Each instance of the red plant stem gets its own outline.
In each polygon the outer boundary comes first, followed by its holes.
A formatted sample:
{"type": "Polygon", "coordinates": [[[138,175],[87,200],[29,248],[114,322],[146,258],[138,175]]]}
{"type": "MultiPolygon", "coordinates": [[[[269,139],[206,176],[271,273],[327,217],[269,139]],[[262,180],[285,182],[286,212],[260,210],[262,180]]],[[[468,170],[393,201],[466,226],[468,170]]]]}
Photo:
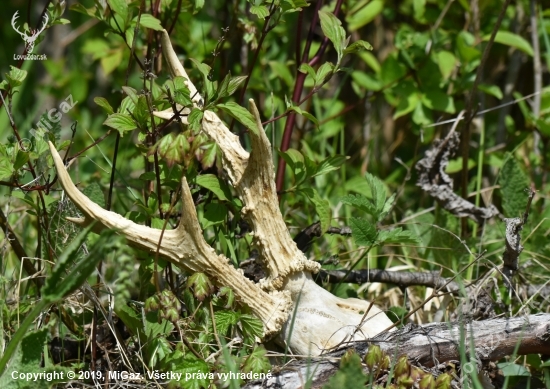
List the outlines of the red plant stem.
{"type": "MultiPolygon", "coordinates": [[[[296,70],[303,63],[308,63],[311,67],[318,63],[323,55],[328,45],[328,38],[325,37],[320,48],[311,61],[308,61],[311,44],[313,40],[315,27],[318,22],[318,13],[322,5],[322,1],[317,1],[315,12],[309,31],[301,62],[297,64],[296,70]]],[[[280,149],[283,153],[289,148],[296,119],[296,112],[291,112],[287,117],[280,149]]],[[[297,75],[292,98],[293,103],[298,103],[302,94],[307,74],[297,71],[297,75]]],[[[284,158],[279,158],[276,180],[276,187],[278,194],[283,190],[286,165],[284,158]]],[[[342,6],[343,0],[338,0],[333,13],[337,16],[342,6]]],[[[296,45],[300,45],[300,39],[297,39],[296,45]]],[[[298,30],[298,38],[301,36],[298,30]]]]}

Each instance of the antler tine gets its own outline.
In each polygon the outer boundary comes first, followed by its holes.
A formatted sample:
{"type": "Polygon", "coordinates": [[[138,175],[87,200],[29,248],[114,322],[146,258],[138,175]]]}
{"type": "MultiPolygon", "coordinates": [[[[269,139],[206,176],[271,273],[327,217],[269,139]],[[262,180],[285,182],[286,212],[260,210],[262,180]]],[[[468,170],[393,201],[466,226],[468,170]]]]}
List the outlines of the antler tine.
{"type": "Polygon", "coordinates": [[[37,36],[42,32],[43,32],[45,28],[46,28],[49,21],[49,18],[46,12],[44,15],[44,22],[42,28],[38,31],[33,34],[33,36],[37,36]]]}
{"type": "Polygon", "coordinates": [[[251,281],[245,278],[239,270],[235,269],[223,255],[217,255],[215,251],[205,240],[202,234],[190,190],[184,177],[182,181],[182,212],[187,220],[181,220],[179,227],[175,230],[166,230],[161,241],[161,230],[151,228],[137,224],[113,212],[105,210],[82,194],[73,183],[54,145],[49,141],[49,146],[58,175],[59,180],[67,195],[82,212],[86,216],[82,219],[69,218],[69,220],[78,224],[85,225],[95,220],[99,222],[96,233],[105,228],[118,230],[134,246],[150,252],[155,252],[160,241],[159,254],[183,269],[192,272],[204,272],[213,278],[217,284],[231,287],[238,299],[248,306],[251,310],[264,324],[265,336],[269,336],[278,332],[287,319],[291,306],[290,293],[284,291],[267,293],[262,290],[251,281]]]}
{"type": "Polygon", "coordinates": [[[26,36],[26,34],[20,31],[19,30],[15,25],[16,21],[19,17],[18,12],[20,11],[16,11],[12,18],[11,24],[15,31],[19,33],[22,36],[26,36]]]}

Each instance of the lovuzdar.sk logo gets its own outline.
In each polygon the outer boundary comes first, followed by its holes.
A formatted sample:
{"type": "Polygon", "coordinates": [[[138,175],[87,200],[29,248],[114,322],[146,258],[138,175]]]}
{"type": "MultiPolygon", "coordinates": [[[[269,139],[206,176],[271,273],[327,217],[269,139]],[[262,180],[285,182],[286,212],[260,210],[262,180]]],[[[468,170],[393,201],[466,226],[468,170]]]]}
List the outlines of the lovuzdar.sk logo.
{"type": "Polygon", "coordinates": [[[49,21],[49,18],[47,14],[44,14],[42,27],[39,29],[33,29],[29,27],[28,31],[21,31],[16,25],[16,20],[18,19],[19,15],[18,16],[19,11],[15,11],[17,12],[13,15],[11,23],[13,28],[22,38],[25,43],[26,55],[14,55],[14,60],[43,60],[47,59],[46,55],[36,55],[32,54],[33,50],[34,50],[35,42],[39,36],[45,29],[49,21]]]}

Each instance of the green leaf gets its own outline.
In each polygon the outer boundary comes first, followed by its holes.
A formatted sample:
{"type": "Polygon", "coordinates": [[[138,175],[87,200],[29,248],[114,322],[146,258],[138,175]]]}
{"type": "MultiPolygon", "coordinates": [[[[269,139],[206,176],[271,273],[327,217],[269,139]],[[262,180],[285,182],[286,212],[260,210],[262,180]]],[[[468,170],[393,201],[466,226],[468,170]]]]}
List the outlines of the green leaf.
{"type": "Polygon", "coordinates": [[[173,92],[172,96],[175,102],[183,106],[191,106],[192,102],[189,89],[183,76],[178,76],[172,80],[174,88],[174,92],[173,92]]]}
{"type": "Polygon", "coordinates": [[[390,85],[399,80],[405,75],[407,71],[405,66],[396,59],[394,55],[390,55],[384,62],[381,66],[380,78],[384,86],[390,85]]]}
{"type": "Polygon", "coordinates": [[[255,15],[260,19],[265,19],[269,14],[269,9],[264,5],[252,5],[250,8],[250,12],[255,15]]]}
{"type": "Polygon", "coordinates": [[[334,14],[321,10],[320,9],[319,14],[321,28],[326,37],[332,42],[338,54],[338,64],[342,57],[345,48],[346,43],[346,39],[345,30],[341,26],[341,22],[334,14]]]}
{"type": "MultiPolygon", "coordinates": [[[[160,20],[149,14],[142,14],[140,20],[140,26],[151,29],[157,31],[162,31],[163,29],[160,20]]],[[[137,24],[137,17],[135,17],[134,20],[137,24]]]]}
{"type": "MultiPolygon", "coordinates": [[[[319,67],[314,77],[315,85],[321,85],[334,74],[335,67],[332,63],[328,62],[326,62],[319,67]]],[[[318,123],[315,124],[318,125],[318,123]]]]}
{"type": "Polygon", "coordinates": [[[344,50],[344,54],[353,53],[359,53],[365,51],[372,51],[373,49],[372,45],[366,41],[362,40],[360,40],[355,42],[350,45],[344,50]]]}
{"type": "Polygon", "coordinates": [[[316,82],[317,76],[315,71],[313,67],[306,63],[302,63],[299,68],[299,70],[301,73],[308,74],[314,81],[315,84],[316,82]]]}
{"type": "Polygon", "coordinates": [[[213,192],[220,200],[224,201],[228,201],[232,198],[230,190],[226,183],[213,174],[204,174],[196,177],[196,183],[200,186],[205,188],[213,192]]]}
{"type": "Polygon", "coordinates": [[[108,115],[110,115],[114,113],[114,109],[112,107],[106,99],[102,97],[95,97],[94,100],[94,102],[105,110],[108,115]]]}
{"type": "Polygon", "coordinates": [[[259,345],[261,346],[256,346],[250,355],[246,359],[243,366],[242,371],[246,373],[250,372],[255,373],[268,373],[271,369],[271,365],[268,358],[266,356],[267,352],[263,345],[259,345]]]}
{"type": "Polygon", "coordinates": [[[205,210],[203,215],[200,220],[203,229],[209,228],[214,225],[222,224],[226,220],[228,213],[227,207],[225,205],[218,203],[209,203],[205,205],[205,210]]]}
{"type": "Polygon", "coordinates": [[[371,223],[365,219],[350,217],[350,223],[352,231],[352,235],[356,244],[360,246],[369,246],[375,244],[377,236],[377,230],[375,226],[371,223]]]}
{"type": "Polygon", "coordinates": [[[351,32],[355,31],[371,22],[375,17],[381,13],[384,7],[384,0],[373,0],[359,10],[359,11],[352,14],[347,17],[348,29],[351,32]]]}
{"type": "Polygon", "coordinates": [[[221,109],[227,113],[238,121],[255,134],[259,134],[260,130],[253,115],[247,110],[243,107],[234,102],[229,102],[225,104],[217,104],[216,107],[221,109]]]}
{"type": "Polygon", "coordinates": [[[297,150],[290,148],[284,152],[278,151],[279,154],[285,161],[294,174],[296,182],[296,185],[299,185],[307,179],[307,169],[304,156],[297,150]]]}
{"type": "Polygon", "coordinates": [[[497,85],[493,85],[481,84],[478,86],[479,90],[480,90],[490,95],[491,95],[500,100],[504,97],[501,90],[497,85]]]}
{"type": "Polygon", "coordinates": [[[246,80],[247,76],[238,76],[230,78],[229,83],[227,89],[227,96],[229,96],[233,95],[236,90],[239,86],[242,83],[246,80]]]}
{"type": "Polygon", "coordinates": [[[14,88],[20,86],[26,77],[27,75],[27,71],[18,68],[11,65],[10,66],[10,72],[6,73],[6,77],[11,87],[14,88]]]}
{"type": "Polygon", "coordinates": [[[243,330],[243,334],[247,337],[254,339],[255,337],[262,338],[264,334],[263,325],[261,321],[257,318],[251,315],[243,314],[240,318],[240,322],[243,330]]]}
{"type": "MultiPolygon", "coordinates": [[[[501,31],[503,30],[497,32],[496,36],[494,41],[508,46],[516,48],[531,56],[535,55],[533,49],[531,45],[527,40],[520,36],[514,33],[507,31],[501,31]]],[[[491,35],[487,35],[483,37],[483,41],[489,41],[491,35]]]]}
{"type": "Polygon", "coordinates": [[[29,160],[30,156],[29,152],[21,151],[23,150],[18,150],[13,166],[13,170],[17,170],[23,167],[29,160]]]}
{"type": "Polygon", "coordinates": [[[404,230],[400,227],[390,230],[381,230],[378,235],[378,241],[382,244],[396,243],[411,244],[420,244],[421,242],[419,238],[414,234],[410,231],[404,230]]]}
{"type": "Polygon", "coordinates": [[[157,150],[160,156],[165,159],[169,167],[173,166],[176,163],[183,163],[190,149],[189,143],[184,133],[180,133],[176,136],[172,133],[166,135],[159,141],[157,146],[157,150]]]}
{"type": "Polygon", "coordinates": [[[316,169],[315,173],[312,177],[323,175],[335,170],[337,170],[350,158],[342,155],[334,155],[336,156],[329,157],[322,161],[316,169]]]}
{"type": "Polygon", "coordinates": [[[128,6],[126,2],[126,0],[107,0],[108,3],[111,9],[117,13],[125,20],[127,19],[128,15],[128,6]]]}
{"type": "Polygon", "coordinates": [[[91,200],[98,205],[103,208],[105,207],[105,197],[100,185],[96,182],[92,182],[91,184],[85,187],[82,191],[83,195],[84,194],[91,200]]]}
{"type": "Polygon", "coordinates": [[[294,111],[301,115],[305,117],[309,120],[314,123],[315,127],[319,125],[317,118],[308,112],[303,110],[299,107],[295,105],[290,105],[288,108],[289,110],[294,111]]]}
{"type": "Polygon", "coordinates": [[[502,370],[502,372],[503,376],[507,377],[508,376],[531,376],[531,373],[522,365],[517,364],[512,362],[503,362],[497,364],[498,368],[502,370]]]}
{"type": "Polygon", "coordinates": [[[320,220],[322,233],[326,232],[330,226],[331,216],[331,211],[330,204],[328,200],[324,199],[319,195],[318,191],[312,188],[303,188],[301,191],[305,194],[314,205],[318,216],[320,220]]]}
{"type": "Polygon", "coordinates": [[[363,372],[361,361],[360,357],[355,352],[346,358],[342,358],[339,370],[337,372],[334,376],[330,377],[329,382],[322,389],[340,389],[344,388],[349,389],[364,389],[367,377],[363,372]]]}
{"type": "Polygon", "coordinates": [[[528,198],[524,190],[529,187],[530,180],[514,156],[507,154],[506,162],[502,168],[499,178],[500,190],[502,201],[503,212],[506,217],[518,217],[525,211],[528,198]]]}
{"type": "Polygon", "coordinates": [[[140,126],[145,127],[150,116],[147,100],[145,95],[139,95],[136,105],[132,113],[134,118],[136,119],[140,126]]]}
{"type": "Polygon", "coordinates": [[[442,75],[445,80],[449,78],[457,63],[457,59],[451,52],[442,50],[436,54],[437,62],[442,75]]]}
{"type": "Polygon", "coordinates": [[[65,376],[69,369],[58,365],[45,367],[41,366],[42,360],[43,347],[46,343],[49,329],[45,327],[37,331],[32,331],[25,335],[12,357],[9,367],[0,377],[0,384],[3,389],[25,389],[31,387],[37,389],[49,389],[54,383],[65,381],[59,377],[65,376]],[[28,381],[24,379],[13,379],[12,374],[18,376],[21,374],[46,374],[51,375],[52,380],[40,379],[32,381],[32,384],[28,381]],[[58,374],[53,375],[54,371],[58,374]]]}
{"type": "Polygon", "coordinates": [[[230,310],[224,310],[220,311],[215,311],[214,315],[216,326],[218,333],[226,337],[229,329],[232,325],[236,325],[241,317],[241,315],[239,312],[230,310]]]}
{"type": "Polygon", "coordinates": [[[340,199],[343,204],[350,205],[355,207],[374,216],[378,214],[375,206],[371,200],[360,194],[355,195],[351,194],[345,196],[340,199]]]}
{"type": "Polygon", "coordinates": [[[436,89],[430,89],[425,92],[422,96],[422,103],[427,107],[433,110],[440,111],[448,113],[455,113],[456,111],[453,98],[441,91],[436,89]]]}
{"type": "Polygon", "coordinates": [[[199,131],[201,129],[203,116],[204,116],[204,112],[200,109],[193,107],[188,117],[189,128],[195,133],[199,131]]]}
{"type": "Polygon", "coordinates": [[[187,287],[192,289],[195,296],[199,301],[203,301],[206,297],[213,293],[214,289],[214,286],[208,277],[204,273],[198,272],[190,276],[187,281],[187,287]]]}
{"type": "Polygon", "coordinates": [[[114,113],[108,117],[103,123],[103,124],[108,126],[119,131],[121,137],[127,132],[131,131],[137,128],[137,125],[129,114],[121,113],[114,113]]]}

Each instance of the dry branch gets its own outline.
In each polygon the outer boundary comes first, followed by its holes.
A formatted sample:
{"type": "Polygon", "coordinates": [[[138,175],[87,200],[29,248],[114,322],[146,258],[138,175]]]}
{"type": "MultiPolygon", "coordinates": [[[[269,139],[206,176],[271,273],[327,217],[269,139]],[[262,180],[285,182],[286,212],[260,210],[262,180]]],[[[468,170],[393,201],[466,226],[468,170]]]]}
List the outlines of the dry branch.
{"type": "Polygon", "coordinates": [[[419,174],[417,184],[432,197],[445,209],[458,217],[468,217],[480,224],[486,219],[490,218],[499,214],[498,210],[492,204],[487,208],[477,207],[470,202],[454,193],[452,180],[445,171],[451,157],[452,158],[458,149],[460,138],[459,134],[452,130],[444,140],[435,140],[432,149],[426,151],[425,157],[416,164],[416,168],[419,174]]]}
{"type": "MultiPolygon", "coordinates": [[[[550,314],[538,314],[525,317],[503,318],[465,323],[435,323],[402,329],[393,333],[380,335],[368,342],[359,342],[352,346],[363,357],[370,344],[377,344],[388,354],[397,357],[404,355],[424,366],[430,367],[452,360],[460,360],[460,347],[464,347],[470,359],[484,361],[500,359],[505,356],[513,354],[518,344],[517,355],[524,355],[536,353],[550,354],[550,314]],[[472,343],[475,349],[469,348],[472,343]]],[[[339,359],[344,353],[345,348],[317,358],[294,362],[268,380],[249,382],[244,388],[249,389],[302,388],[309,378],[312,383],[311,388],[321,388],[338,369],[339,359]]]]}

